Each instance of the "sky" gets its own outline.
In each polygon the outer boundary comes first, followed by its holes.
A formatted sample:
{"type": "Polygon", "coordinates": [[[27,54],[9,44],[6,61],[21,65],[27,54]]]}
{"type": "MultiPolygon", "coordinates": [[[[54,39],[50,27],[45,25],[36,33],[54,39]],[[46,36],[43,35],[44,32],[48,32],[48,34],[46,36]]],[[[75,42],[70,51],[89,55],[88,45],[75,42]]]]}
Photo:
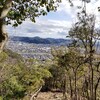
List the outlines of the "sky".
{"type": "MultiPolygon", "coordinates": [[[[76,18],[77,12],[81,11],[78,8],[77,10],[77,6],[82,6],[82,2],[79,2],[82,0],[73,0],[73,2],[74,6],[72,7],[71,7],[69,2],[67,1],[69,0],[62,0],[62,2],[59,6],[57,11],[56,12],[52,12],[48,13],[49,14],[45,16],[41,16],[37,18],[36,19],[36,23],[31,22],[29,19],[25,19],[27,20],[21,25],[16,28],[10,27],[12,26],[7,26],[7,30],[10,36],[16,36],[33,37],[38,36],[44,38],[66,38],[66,37],[68,34],[68,32],[72,25],[73,24],[77,21],[77,16],[76,18]]],[[[92,0],[90,4],[89,2],[87,5],[87,11],[88,13],[92,13],[96,15],[96,27],[99,27],[100,26],[99,22],[100,24],[100,11],[99,13],[97,8],[100,6],[100,0],[92,0]]]]}

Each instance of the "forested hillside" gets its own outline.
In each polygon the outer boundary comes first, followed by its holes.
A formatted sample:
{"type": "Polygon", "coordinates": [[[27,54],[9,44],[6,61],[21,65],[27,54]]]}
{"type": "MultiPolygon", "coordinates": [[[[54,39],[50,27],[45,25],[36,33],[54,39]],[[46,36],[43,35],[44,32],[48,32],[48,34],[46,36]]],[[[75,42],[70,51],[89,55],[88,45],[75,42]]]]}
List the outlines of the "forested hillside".
{"type": "Polygon", "coordinates": [[[26,60],[23,58],[18,54],[6,49],[7,50],[4,50],[1,55],[0,53],[1,58],[0,59],[1,64],[0,62],[0,100],[29,100],[34,98],[34,94],[37,93],[38,89],[41,89],[44,83],[44,79],[50,77],[51,77],[51,75],[47,68],[44,66],[45,67],[41,67],[44,65],[42,65],[33,59],[32,61],[32,59],[28,60],[26,60]]]}

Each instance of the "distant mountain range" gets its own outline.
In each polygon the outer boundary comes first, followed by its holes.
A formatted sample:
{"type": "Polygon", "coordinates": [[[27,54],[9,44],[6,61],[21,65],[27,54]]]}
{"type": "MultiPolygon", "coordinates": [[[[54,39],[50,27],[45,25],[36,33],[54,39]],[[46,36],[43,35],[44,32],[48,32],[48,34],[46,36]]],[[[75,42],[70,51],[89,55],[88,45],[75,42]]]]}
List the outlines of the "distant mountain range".
{"type": "Polygon", "coordinates": [[[59,38],[61,39],[50,38],[46,38],[34,37],[24,37],[12,36],[14,37],[10,37],[10,40],[14,41],[18,41],[28,43],[42,44],[57,44],[66,45],[72,42],[71,41],[70,39],[63,39],[59,38]]]}

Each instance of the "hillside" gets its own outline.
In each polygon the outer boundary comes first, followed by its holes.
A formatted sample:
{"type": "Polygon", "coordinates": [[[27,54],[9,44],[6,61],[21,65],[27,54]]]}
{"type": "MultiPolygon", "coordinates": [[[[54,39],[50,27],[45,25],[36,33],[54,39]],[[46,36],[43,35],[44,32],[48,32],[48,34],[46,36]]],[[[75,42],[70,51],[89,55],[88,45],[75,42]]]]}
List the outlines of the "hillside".
{"type": "Polygon", "coordinates": [[[23,37],[13,36],[15,37],[10,37],[10,40],[14,41],[18,42],[17,41],[26,43],[30,43],[41,44],[53,44],[66,45],[70,43],[72,41],[68,39],[63,39],[59,38],[61,39],[50,38],[46,38],[34,37],[23,37]]]}

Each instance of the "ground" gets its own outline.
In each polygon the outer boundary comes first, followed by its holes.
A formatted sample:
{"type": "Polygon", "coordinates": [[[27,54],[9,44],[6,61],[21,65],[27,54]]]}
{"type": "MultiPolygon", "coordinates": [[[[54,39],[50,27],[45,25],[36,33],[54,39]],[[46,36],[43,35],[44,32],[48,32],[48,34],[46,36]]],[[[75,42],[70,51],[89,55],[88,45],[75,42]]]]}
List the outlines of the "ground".
{"type": "Polygon", "coordinates": [[[40,92],[37,97],[36,100],[62,100],[62,95],[63,97],[62,93],[56,92],[40,92]]]}

